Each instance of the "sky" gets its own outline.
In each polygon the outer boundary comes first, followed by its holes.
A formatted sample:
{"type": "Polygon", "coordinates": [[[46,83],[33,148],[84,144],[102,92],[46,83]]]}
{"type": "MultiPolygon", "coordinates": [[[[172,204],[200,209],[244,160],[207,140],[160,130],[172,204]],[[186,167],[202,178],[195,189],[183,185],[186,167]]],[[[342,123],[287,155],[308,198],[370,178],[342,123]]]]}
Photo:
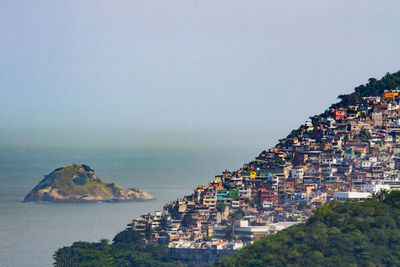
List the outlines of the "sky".
{"type": "Polygon", "coordinates": [[[262,148],[271,146],[314,114],[319,114],[336,101],[339,94],[349,93],[372,77],[379,78],[386,73],[400,70],[400,1],[340,0],[336,1],[286,0],[239,1],[235,0],[135,1],[71,0],[65,1],[47,0],[1,0],[0,5],[0,145],[37,146],[179,146],[209,147],[228,146],[234,147],[249,146],[262,148]]]}

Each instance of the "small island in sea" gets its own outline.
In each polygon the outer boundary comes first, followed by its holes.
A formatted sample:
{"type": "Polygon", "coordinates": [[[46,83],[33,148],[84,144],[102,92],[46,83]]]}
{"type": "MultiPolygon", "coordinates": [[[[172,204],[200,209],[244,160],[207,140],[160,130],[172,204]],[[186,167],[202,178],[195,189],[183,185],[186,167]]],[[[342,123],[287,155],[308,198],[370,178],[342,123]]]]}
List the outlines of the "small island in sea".
{"type": "Polygon", "coordinates": [[[45,176],[43,180],[26,195],[23,202],[38,201],[61,202],[103,202],[136,201],[149,200],[154,199],[152,195],[144,191],[134,188],[125,189],[114,183],[108,183],[98,178],[97,174],[89,166],[82,164],[73,164],[68,166],[56,169],[49,174],[45,176]]]}

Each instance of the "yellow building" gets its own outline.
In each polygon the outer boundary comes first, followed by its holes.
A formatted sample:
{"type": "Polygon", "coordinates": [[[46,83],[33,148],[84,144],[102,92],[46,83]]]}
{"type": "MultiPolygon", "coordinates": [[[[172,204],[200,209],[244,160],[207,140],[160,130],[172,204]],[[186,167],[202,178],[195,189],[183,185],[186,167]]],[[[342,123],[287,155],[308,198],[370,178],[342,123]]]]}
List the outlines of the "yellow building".
{"type": "Polygon", "coordinates": [[[203,200],[203,205],[208,206],[216,206],[217,198],[216,193],[208,193],[204,195],[203,200]]]}

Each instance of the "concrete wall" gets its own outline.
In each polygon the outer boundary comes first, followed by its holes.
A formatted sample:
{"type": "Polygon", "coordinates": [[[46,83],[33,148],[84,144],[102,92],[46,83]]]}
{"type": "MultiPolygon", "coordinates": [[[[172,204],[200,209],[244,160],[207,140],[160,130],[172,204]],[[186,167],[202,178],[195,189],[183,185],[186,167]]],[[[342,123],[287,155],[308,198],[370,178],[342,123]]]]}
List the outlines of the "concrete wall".
{"type": "Polygon", "coordinates": [[[168,248],[167,251],[168,257],[175,260],[179,260],[191,266],[207,266],[222,258],[230,256],[239,251],[237,250],[227,250],[205,249],[199,249],[177,248],[168,248]]]}

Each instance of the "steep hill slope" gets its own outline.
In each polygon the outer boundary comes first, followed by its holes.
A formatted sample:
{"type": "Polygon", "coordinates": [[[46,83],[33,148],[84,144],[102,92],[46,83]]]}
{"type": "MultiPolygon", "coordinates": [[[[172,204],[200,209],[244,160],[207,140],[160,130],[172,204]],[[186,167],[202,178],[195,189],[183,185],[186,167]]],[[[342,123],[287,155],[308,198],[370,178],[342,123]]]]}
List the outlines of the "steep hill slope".
{"type": "Polygon", "coordinates": [[[350,201],[343,203],[335,201],[318,208],[305,224],[300,224],[279,232],[246,247],[232,257],[225,258],[216,263],[215,266],[223,267],[228,266],[400,266],[400,191],[393,191],[389,193],[382,193],[377,197],[362,202],[350,201]]]}
{"type": "MultiPolygon", "coordinates": [[[[378,198],[368,200],[364,203],[356,202],[341,203],[333,202],[316,210],[315,214],[306,223],[295,226],[259,241],[245,248],[234,256],[219,261],[215,266],[335,266],[400,266],[400,192],[393,192],[388,195],[382,195],[378,198]]],[[[154,248],[151,244],[145,249],[139,249],[133,248],[128,252],[118,247],[115,242],[111,245],[106,245],[99,250],[100,243],[82,243],[78,242],[58,250],[55,255],[56,266],[68,266],[60,264],[65,258],[67,262],[78,263],[89,266],[112,266],[121,260],[128,266],[142,266],[136,261],[138,257],[148,257],[154,248]],[[96,255],[106,255],[110,257],[108,263],[101,260],[97,261],[96,255]]],[[[332,105],[333,108],[349,106],[362,101],[362,97],[382,95],[386,90],[400,89],[400,72],[385,75],[381,80],[371,78],[367,84],[356,87],[354,93],[339,96],[340,102],[332,105]]],[[[329,109],[322,114],[311,117],[312,121],[317,121],[329,115],[329,109]]],[[[154,266],[161,266],[168,261],[164,251],[159,258],[166,262],[154,264],[154,266]]],[[[299,130],[293,130],[288,137],[299,135],[299,130]]],[[[143,262],[143,266],[153,266],[148,264],[143,262]]],[[[277,146],[281,145],[281,141],[277,146]]]]}

